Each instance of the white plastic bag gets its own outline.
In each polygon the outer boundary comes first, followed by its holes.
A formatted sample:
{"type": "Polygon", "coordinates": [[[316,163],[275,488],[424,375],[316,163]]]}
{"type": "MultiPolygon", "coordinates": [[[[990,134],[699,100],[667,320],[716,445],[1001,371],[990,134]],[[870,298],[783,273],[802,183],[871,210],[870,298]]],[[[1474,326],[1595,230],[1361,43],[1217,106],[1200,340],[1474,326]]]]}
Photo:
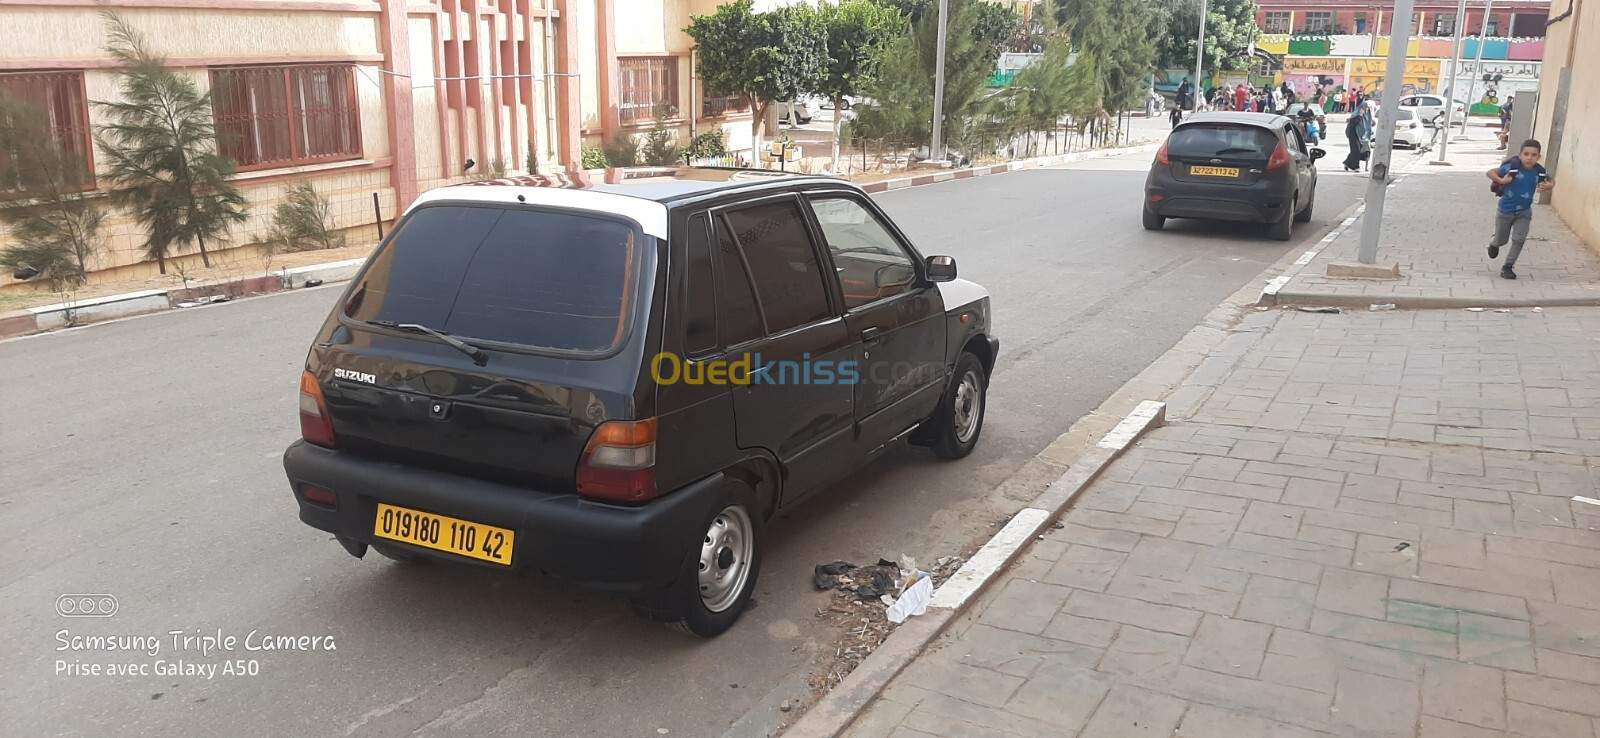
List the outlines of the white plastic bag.
{"type": "Polygon", "coordinates": [[[908,617],[921,615],[925,613],[933,592],[933,581],[927,573],[919,571],[917,581],[905,590],[897,600],[888,609],[886,614],[889,621],[896,624],[903,623],[908,617]]]}

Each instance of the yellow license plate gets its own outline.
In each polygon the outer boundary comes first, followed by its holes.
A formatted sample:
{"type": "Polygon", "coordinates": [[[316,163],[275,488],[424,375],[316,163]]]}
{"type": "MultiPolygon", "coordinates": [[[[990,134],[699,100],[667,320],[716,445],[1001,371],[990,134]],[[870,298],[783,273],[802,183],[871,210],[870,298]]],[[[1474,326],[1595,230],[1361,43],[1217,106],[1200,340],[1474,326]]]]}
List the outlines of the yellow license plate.
{"type": "Polygon", "coordinates": [[[376,536],[507,566],[511,564],[514,539],[514,531],[444,516],[379,503],[374,528],[376,536]]]}
{"type": "Polygon", "coordinates": [[[1192,176],[1238,177],[1240,169],[1236,168],[1216,167],[1200,167],[1191,167],[1189,171],[1192,176]]]}

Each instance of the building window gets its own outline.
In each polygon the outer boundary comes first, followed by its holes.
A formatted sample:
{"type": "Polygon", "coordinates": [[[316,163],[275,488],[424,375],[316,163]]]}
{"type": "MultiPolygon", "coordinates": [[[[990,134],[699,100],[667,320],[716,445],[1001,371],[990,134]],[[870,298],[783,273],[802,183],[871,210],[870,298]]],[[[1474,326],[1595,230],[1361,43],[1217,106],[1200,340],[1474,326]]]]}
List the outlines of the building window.
{"type": "Polygon", "coordinates": [[[1439,13],[1435,15],[1432,33],[1433,36],[1443,37],[1455,35],[1456,27],[1456,15],[1453,13],[1439,13]]]}
{"type": "Polygon", "coordinates": [[[1495,16],[1490,16],[1487,23],[1486,33],[1488,37],[1498,37],[1500,33],[1499,18],[1495,16]]]}
{"type": "MultiPolygon", "coordinates": [[[[82,71],[55,71],[51,72],[0,73],[0,95],[38,112],[60,150],[77,161],[79,166],[73,184],[84,189],[92,189],[94,185],[91,138],[88,120],[88,109],[82,71]]],[[[0,183],[0,191],[12,190],[16,185],[9,183],[0,183]]],[[[0,158],[8,158],[11,153],[0,149],[0,158]]]]}
{"type": "Polygon", "coordinates": [[[1272,34],[1286,34],[1291,32],[1291,22],[1292,14],[1288,11],[1268,11],[1265,15],[1265,25],[1264,32],[1272,34]]]}
{"type": "Polygon", "coordinates": [[[655,116],[655,110],[658,105],[666,105],[668,117],[677,117],[678,111],[677,57],[672,57],[619,58],[619,110],[620,122],[625,125],[652,121],[655,116]]]}
{"type": "Polygon", "coordinates": [[[1360,34],[1367,32],[1367,16],[1365,12],[1356,12],[1354,15],[1354,21],[1355,33],[1360,34]]]}
{"type": "Polygon", "coordinates": [[[355,159],[362,157],[359,107],[351,65],[306,65],[302,66],[221,68],[210,70],[219,153],[237,162],[242,170],[265,169],[355,159]]]}
{"type": "Polygon", "coordinates": [[[749,108],[747,99],[741,95],[734,95],[730,96],[708,97],[702,100],[701,117],[717,117],[740,114],[747,112],[749,108]]]}
{"type": "Polygon", "coordinates": [[[1333,26],[1333,13],[1329,11],[1314,11],[1305,13],[1303,33],[1314,34],[1322,34],[1331,33],[1333,26]]]}

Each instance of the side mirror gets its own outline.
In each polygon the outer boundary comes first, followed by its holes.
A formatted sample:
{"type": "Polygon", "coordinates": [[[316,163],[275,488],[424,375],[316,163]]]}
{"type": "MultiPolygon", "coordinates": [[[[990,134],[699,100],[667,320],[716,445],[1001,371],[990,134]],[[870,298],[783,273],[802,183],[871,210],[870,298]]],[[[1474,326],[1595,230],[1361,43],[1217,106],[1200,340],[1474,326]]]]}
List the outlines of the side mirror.
{"type": "Polygon", "coordinates": [[[948,282],[957,278],[957,269],[955,259],[949,256],[931,256],[926,258],[927,278],[932,282],[948,282]]]}
{"type": "Polygon", "coordinates": [[[1327,153],[1323,148],[1312,148],[1310,153],[1313,160],[1317,160],[1325,157],[1327,153]]]}

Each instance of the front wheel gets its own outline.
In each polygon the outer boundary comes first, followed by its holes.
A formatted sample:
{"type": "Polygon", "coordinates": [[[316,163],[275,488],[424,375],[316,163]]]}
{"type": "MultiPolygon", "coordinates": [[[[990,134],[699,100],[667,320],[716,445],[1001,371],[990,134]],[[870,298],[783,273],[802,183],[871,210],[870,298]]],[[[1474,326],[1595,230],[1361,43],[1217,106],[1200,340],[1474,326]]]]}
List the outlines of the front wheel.
{"type": "Polygon", "coordinates": [[[694,552],[676,581],[666,589],[634,599],[633,606],[637,614],[691,634],[708,638],[722,634],[735,623],[752,598],[759,573],[763,540],[761,518],[750,509],[747,503],[755,498],[753,492],[745,496],[729,492],[718,512],[710,518],[694,552]]]}
{"type": "Polygon", "coordinates": [[[847,99],[842,99],[838,104],[838,109],[847,111],[851,109],[852,103],[847,99]]]}
{"type": "Polygon", "coordinates": [[[931,432],[928,445],[936,455],[948,459],[960,459],[971,453],[980,436],[986,407],[986,393],[988,378],[981,361],[973,353],[963,352],[956,363],[950,386],[929,424],[931,432]]]}

